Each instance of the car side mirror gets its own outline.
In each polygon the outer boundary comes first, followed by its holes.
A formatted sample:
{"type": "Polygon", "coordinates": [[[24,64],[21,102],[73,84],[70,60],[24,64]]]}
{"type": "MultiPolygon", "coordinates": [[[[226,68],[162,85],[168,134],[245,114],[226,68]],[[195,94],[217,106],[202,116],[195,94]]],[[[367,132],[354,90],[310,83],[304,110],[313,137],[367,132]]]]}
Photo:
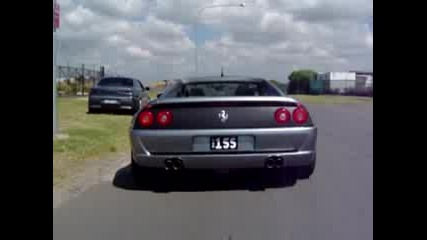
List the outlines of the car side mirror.
{"type": "Polygon", "coordinates": [[[162,92],[160,92],[157,94],[157,98],[159,98],[162,94],[162,92]]]}
{"type": "Polygon", "coordinates": [[[150,87],[145,87],[145,90],[148,91],[150,90],[150,87]]]}

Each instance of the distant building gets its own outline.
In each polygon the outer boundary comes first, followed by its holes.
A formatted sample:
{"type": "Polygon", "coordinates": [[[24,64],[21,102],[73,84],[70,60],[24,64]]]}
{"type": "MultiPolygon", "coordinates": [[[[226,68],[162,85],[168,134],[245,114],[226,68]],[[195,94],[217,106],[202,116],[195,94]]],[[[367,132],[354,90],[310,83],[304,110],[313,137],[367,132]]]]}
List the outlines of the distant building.
{"type": "Polygon", "coordinates": [[[325,90],[332,90],[340,92],[344,92],[348,89],[356,88],[356,73],[352,72],[327,72],[325,73],[321,73],[317,75],[317,80],[320,81],[324,82],[323,86],[325,90]]]}
{"type": "Polygon", "coordinates": [[[328,90],[337,91],[342,93],[350,89],[361,90],[373,87],[373,72],[351,71],[346,72],[327,72],[318,74],[316,80],[314,80],[312,85],[314,86],[316,85],[318,89],[320,85],[323,90],[328,90]]]}
{"type": "Polygon", "coordinates": [[[373,72],[354,71],[353,71],[350,71],[356,73],[356,77],[357,85],[358,88],[373,88],[373,72]]]}

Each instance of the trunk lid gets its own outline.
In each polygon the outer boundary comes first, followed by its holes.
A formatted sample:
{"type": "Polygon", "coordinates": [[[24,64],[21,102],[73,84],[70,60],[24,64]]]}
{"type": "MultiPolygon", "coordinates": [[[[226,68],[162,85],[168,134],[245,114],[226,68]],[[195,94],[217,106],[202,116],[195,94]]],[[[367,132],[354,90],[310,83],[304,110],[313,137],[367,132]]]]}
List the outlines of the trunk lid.
{"type": "MultiPolygon", "coordinates": [[[[288,109],[290,113],[297,107],[298,102],[292,98],[282,97],[261,97],[220,97],[208,98],[204,97],[196,98],[185,98],[163,99],[153,102],[149,109],[155,117],[160,111],[170,111],[173,115],[173,119],[172,124],[166,127],[166,129],[222,129],[245,128],[269,128],[280,127],[303,126],[311,125],[311,119],[305,125],[296,125],[292,120],[284,124],[277,123],[274,116],[277,109],[284,107],[288,109]]],[[[165,129],[155,122],[149,129],[165,129]]],[[[137,123],[134,128],[140,128],[137,123]]]]}
{"type": "Polygon", "coordinates": [[[132,95],[132,88],[128,87],[114,87],[102,86],[98,86],[91,89],[91,95],[110,96],[128,96],[132,95]]]}

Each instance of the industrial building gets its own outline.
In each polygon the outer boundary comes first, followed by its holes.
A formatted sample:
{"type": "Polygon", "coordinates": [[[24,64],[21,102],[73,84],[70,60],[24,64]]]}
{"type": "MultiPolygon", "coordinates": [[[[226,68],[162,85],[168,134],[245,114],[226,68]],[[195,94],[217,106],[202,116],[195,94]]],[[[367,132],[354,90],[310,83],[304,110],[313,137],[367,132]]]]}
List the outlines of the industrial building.
{"type": "Polygon", "coordinates": [[[321,94],[327,91],[335,91],[339,93],[343,93],[351,89],[358,90],[364,90],[373,87],[373,73],[369,72],[350,71],[348,72],[331,72],[319,73],[316,78],[310,81],[310,91],[313,93],[317,93],[321,94]]]}

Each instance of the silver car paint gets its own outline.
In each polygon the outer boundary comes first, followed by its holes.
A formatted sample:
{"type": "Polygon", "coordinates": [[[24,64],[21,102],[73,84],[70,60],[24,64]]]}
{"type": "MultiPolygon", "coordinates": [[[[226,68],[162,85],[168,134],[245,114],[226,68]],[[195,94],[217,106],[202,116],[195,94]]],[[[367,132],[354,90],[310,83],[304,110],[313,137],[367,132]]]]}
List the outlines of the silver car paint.
{"type": "MultiPolygon", "coordinates": [[[[302,127],[274,128],[246,129],[212,129],[182,130],[178,129],[170,130],[165,129],[155,130],[137,130],[132,128],[137,115],[135,114],[130,126],[130,139],[133,159],[138,165],[146,167],[163,168],[165,159],[178,157],[183,161],[185,168],[194,169],[250,168],[264,168],[266,158],[273,156],[281,156],[284,160],[285,166],[302,166],[312,164],[316,159],[317,126],[302,127]],[[247,141],[248,145],[243,149],[228,153],[220,153],[200,151],[200,138],[206,138],[210,136],[248,136],[247,141]],[[251,139],[252,139],[252,146],[250,146],[251,139]]],[[[223,101],[276,101],[297,103],[297,101],[288,97],[242,97],[210,98],[205,97],[201,98],[192,98],[160,99],[156,103],[173,103],[223,101]]]]}

